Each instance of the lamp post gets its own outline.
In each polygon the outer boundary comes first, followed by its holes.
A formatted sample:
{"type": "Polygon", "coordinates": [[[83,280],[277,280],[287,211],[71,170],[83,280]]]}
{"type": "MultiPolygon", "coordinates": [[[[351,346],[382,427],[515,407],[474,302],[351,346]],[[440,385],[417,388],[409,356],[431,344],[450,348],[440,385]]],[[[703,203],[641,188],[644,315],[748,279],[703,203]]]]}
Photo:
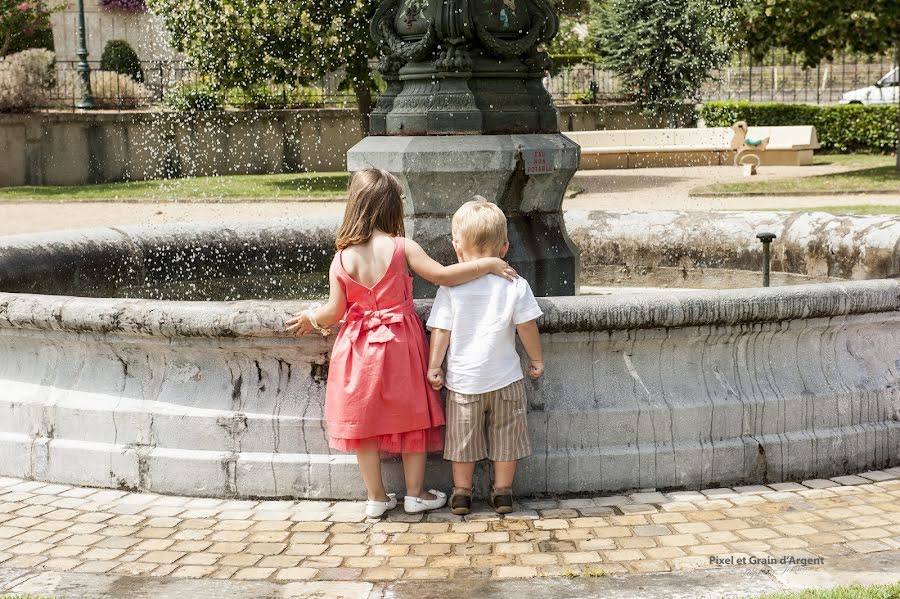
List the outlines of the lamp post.
{"type": "Polygon", "coordinates": [[[77,0],[78,19],[77,24],[78,45],[77,56],[80,58],[77,66],[77,72],[79,73],[81,85],[81,99],[76,103],[76,107],[80,109],[91,109],[96,108],[92,94],[90,76],[91,71],[90,66],[87,61],[88,53],[86,45],[86,37],[84,7],[84,0],[77,0]]]}

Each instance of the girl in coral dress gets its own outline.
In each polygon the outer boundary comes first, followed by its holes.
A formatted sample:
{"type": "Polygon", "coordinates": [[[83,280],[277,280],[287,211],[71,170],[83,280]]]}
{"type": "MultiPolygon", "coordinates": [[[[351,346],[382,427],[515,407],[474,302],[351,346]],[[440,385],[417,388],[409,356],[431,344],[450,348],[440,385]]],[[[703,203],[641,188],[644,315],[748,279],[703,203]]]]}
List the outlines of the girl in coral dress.
{"type": "Polygon", "coordinates": [[[404,238],[402,187],[392,174],[375,168],[356,171],[350,183],[348,205],[336,240],[337,251],[330,268],[330,296],[326,306],[304,312],[287,321],[287,330],[301,335],[316,331],[326,335],[330,326],[344,319],[331,354],[326,394],[325,414],[331,448],[355,453],[368,494],[366,512],[369,517],[379,517],[398,504],[394,493],[386,493],[382,478],[380,453],[402,454],[406,485],[405,510],[411,514],[441,507],[447,502],[444,492],[424,490],[426,452],[441,449],[444,419],[438,393],[426,382],[427,344],[423,326],[415,311],[412,296],[412,278],[409,269],[436,285],[454,286],[491,273],[511,279],[517,274],[500,258],[486,258],[445,267],[431,259],[415,241],[404,238]]]}

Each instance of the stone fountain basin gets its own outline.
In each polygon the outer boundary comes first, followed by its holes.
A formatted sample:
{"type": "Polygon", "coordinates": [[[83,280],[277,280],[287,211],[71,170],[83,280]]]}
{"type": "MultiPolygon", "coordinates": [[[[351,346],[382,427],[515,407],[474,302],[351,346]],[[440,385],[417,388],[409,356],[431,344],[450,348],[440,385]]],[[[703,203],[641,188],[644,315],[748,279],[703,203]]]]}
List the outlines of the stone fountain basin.
{"type": "MultiPolygon", "coordinates": [[[[283,320],[308,304],[293,300],[181,301],[52,295],[131,286],[153,295],[156,283],[169,283],[196,268],[218,268],[225,279],[240,279],[249,265],[265,273],[265,241],[290,239],[289,227],[278,223],[225,229],[213,225],[66,233],[8,238],[0,249],[0,288],[17,292],[0,292],[0,474],[63,483],[215,497],[361,498],[364,494],[353,457],[329,451],[324,430],[323,403],[330,343],[318,337],[295,338],[284,335],[283,320]],[[184,255],[187,238],[209,240],[207,256],[245,256],[243,267],[184,255]]],[[[760,289],[649,291],[608,296],[540,298],[547,375],[528,385],[529,419],[535,454],[522,462],[516,488],[519,494],[592,492],[644,488],[691,488],[827,477],[900,464],[900,283],[894,280],[869,280],[760,289]]],[[[315,270],[330,255],[329,222],[295,225],[292,260],[315,270]]],[[[430,485],[449,485],[449,466],[435,455],[429,466],[430,485]]],[[[399,464],[389,462],[385,475],[391,490],[403,488],[399,464]]],[[[431,301],[417,300],[417,310],[424,319],[431,301]]]]}

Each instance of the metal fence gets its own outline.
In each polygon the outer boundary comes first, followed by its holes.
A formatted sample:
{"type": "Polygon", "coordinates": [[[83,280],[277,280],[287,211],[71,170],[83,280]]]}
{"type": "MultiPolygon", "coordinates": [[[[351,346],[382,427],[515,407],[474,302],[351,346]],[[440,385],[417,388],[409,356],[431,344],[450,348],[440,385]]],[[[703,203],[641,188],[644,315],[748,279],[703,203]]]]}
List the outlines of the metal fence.
{"type": "MultiPolygon", "coordinates": [[[[764,61],[754,61],[747,55],[738,56],[729,66],[715,72],[713,77],[702,86],[698,100],[703,101],[718,101],[725,100],[759,102],[836,104],[846,92],[872,85],[894,68],[890,56],[841,55],[832,61],[826,61],[814,68],[805,68],[798,57],[784,52],[770,54],[764,61]]],[[[548,86],[558,102],[592,103],[627,99],[615,74],[596,65],[582,65],[569,68],[552,78],[548,86]]]]}
{"type": "Polygon", "coordinates": [[[831,61],[824,61],[815,68],[805,68],[797,56],[784,52],[773,52],[762,61],[754,62],[749,55],[741,55],[728,67],[718,72],[716,77],[705,85],[701,92],[701,100],[738,100],[761,102],[830,104],[837,103],[846,92],[872,85],[888,73],[894,67],[891,57],[848,54],[837,56],[831,61]]]}
{"type": "MultiPolygon", "coordinates": [[[[100,63],[91,61],[91,91],[96,107],[107,109],[138,109],[163,105],[180,106],[191,103],[209,107],[216,105],[240,108],[287,108],[348,107],[357,105],[353,92],[342,85],[344,78],[341,73],[335,73],[306,85],[268,84],[245,89],[234,88],[222,90],[213,90],[205,77],[191,67],[189,63],[177,61],[141,61],[139,73],[124,74],[102,70],[100,63]]],[[[22,108],[74,109],[82,97],[82,88],[77,61],[57,61],[48,75],[25,70],[0,62],[0,99],[4,88],[26,87],[42,89],[40,94],[28,94],[31,105],[22,108]]]]}
{"type": "MultiPolygon", "coordinates": [[[[247,90],[234,89],[213,93],[207,84],[206,79],[184,62],[145,61],[141,63],[141,75],[136,77],[101,70],[99,62],[91,62],[93,95],[98,108],[135,109],[164,105],[177,105],[178,101],[209,102],[240,108],[354,107],[354,93],[343,84],[344,76],[337,73],[306,85],[264,85],[247,90]]],[[[763,62],[753,62],[748,55],[739,56],[727,67],[719,71],[701,90],[700,101],[723,100],[827,104],[837,102],[845,92],[874,84],[892,69],[892,60],[887,56],[844,55],[813,68],[804,68],[797,57],[786,53],[774,53],[763,62]]],[[[628,99],[615,74],[596,65],[575,65],[545,78],[545,84],[558,104],[623,101],[628,99]]],[[[0,62],[0,86],[41,86],[43,91],[35,105],[25,108],[42,108],[73,109],[82,95],[75,62],[55,62],[52,75],[41,81],[23,80],[21,72],[11,72],[5,62],[0,62]]]]}

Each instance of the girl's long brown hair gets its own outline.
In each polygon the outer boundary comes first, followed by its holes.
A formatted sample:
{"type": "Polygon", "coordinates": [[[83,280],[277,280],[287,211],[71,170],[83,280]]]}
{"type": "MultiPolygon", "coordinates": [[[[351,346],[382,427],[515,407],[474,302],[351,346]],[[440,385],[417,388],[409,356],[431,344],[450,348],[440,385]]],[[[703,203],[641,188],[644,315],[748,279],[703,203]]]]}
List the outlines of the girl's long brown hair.
{"type": "Polygon", "coordinates": [[[342,223],[338,231],[336,242],[337,249],[341,250],[353,245],[368,242],[376,228],[392,236],[405,236],[403,213],[402,187],[397,179],[387,171],[373,168],[366,168],[355,172],[351,179],[349,187],[349,197],[342,223]]]}

